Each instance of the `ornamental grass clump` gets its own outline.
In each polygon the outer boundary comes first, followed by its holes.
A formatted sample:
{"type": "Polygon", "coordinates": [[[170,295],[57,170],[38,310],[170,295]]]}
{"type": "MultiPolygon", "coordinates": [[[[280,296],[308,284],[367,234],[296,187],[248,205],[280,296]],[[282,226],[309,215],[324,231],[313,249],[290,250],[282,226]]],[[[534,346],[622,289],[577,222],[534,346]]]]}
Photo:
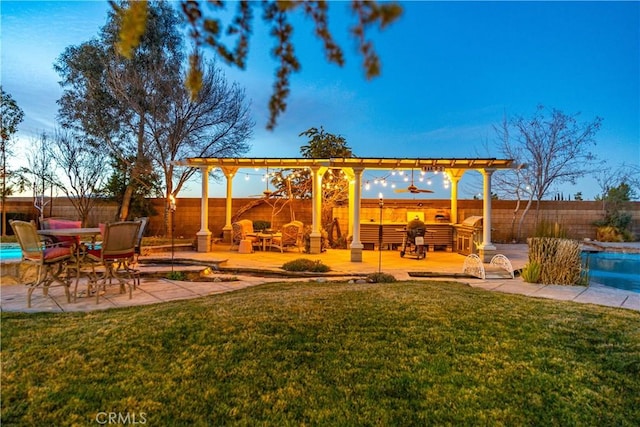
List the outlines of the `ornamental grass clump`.
{"type": "Polygon", "coordinates": [[[574,285],[580,282],[581,274],[581,263],[580,250],[578,242],[567,239],[544,237],[526,239],[529,245],[529,265],[536,263],[540,265],[539,279],[539,283],[547,284],[574,285]]]}
{"type": "Polygon", "coordinates": [[[319,260],[314,261],[309,259],[301,258],[287,262],[283,264],[282,268],[287,271],[304,272],[326,272],[330,271],[330,267],[324,264],[319,260]]]}
{"type": "Polygon", "coordinates": [[[521,273],[521,276],[525,282],[532,283],[538,283],[540,279],[541,266],[538,262],[534,261],[530,261],[523,269],[521,273]]]}

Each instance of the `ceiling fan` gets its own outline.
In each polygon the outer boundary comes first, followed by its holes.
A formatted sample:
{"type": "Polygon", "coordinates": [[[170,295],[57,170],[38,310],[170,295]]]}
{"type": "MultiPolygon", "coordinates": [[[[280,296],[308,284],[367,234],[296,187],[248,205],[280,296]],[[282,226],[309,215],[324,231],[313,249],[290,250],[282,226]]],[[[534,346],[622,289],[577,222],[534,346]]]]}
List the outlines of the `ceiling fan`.
{"type": "Polygon", "coordinates": [[[267,166],[266,173],[264,179],[266,183],[266,187],[264,191],[263,190],[262,195],[253,195],[248,197],[261,197],[267,199],[271,198],[272,197],[282,197],[282,195],[278,192],[274,192],[270,190],[269,185],[269,169],[267,166]]]}
{"type": "Polygon", "coordinates": [[[426,193],[433,193],[433,191],[428,189],[421,189],[415,186],[414,183],[414,172],[412,168],[411,173],[411,182],[410,184],[407,188],[403,188],[395,189],[396,194],[397,193],[401,193],[408,192],[413,194],[426,193]]]}

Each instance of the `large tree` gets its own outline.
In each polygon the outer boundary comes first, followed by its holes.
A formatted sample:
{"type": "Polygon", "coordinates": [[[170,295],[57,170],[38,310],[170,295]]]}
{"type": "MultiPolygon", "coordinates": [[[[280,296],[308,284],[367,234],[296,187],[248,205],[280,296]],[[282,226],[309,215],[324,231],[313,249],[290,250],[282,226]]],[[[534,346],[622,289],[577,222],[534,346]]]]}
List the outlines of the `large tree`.
{"type": "Polygon", "coordinates": [[[98,204],[108,176],[109,163],[108,153],[86,144],[83,137],[64,130],[57,130],[53,138],[53,143],[49,147],[56,168],[60,173],[52,183],[59,190],[66,195],[78,214],[83,226],[86,226],[90,212],[98,204]]]}
{"type": "MultiPolygon", "coordinates": [[[[263,20],[270,30],[270,34],[275,40],[271,53],[278,64],[269,105],[270,114],[267,128],[272,129],[276,125],[277,117],[286,110],[286,101],[290,91],[289,76],[301,68],[292,40],[294,29],[289,17],[299,10],[314,22],[314,33],[322,42],[327,60],[340,66],[345,63],[343,51],[334,38],[330,29],[328,16],[329,2],[308,0],[290,1],[268,0],[257,2],[245,0],[236,2],[237,10],[225,25],[221,17],[226,6],[224,1],[208,1],[184,0],[179,3],[191,26],[191,35],[196,47],[190,57],[189,78],[185,81],[193,96],[200,90],[202,72],[200,65],[200,46],[209,45],[225,63],[245,69],[249,49],[249,43],[254,25],[254,9],[261,7],[263,20]]],[[[352,0],[349,5],[356,20],[349,29],[350,37],[355,40],[359,52],[363,58],[363,66],[366,78],[370,79],[379,75],[381,70],[380,60],[376,52],[372,41],[367,34],[373,26],[383,29],[400,17],[402,9],[398,3],[357,0],[352,0]]],[[[123,21],[117,46],[120,53],[126,57],[131,57],[143,34],[147,23],[147,0],[142,0],[130,3],[123,7],[112,3],[123,21]]]]}
{"type": "Polygon", "coordinates": [[[44,219],[46,210],[48,207],[50,216],[52,209],[52,202],[57,194],[56,187],[53,183],[57,181],[56,174],[54,170],[55,165],[51,148],[52,144],[51,137],[45,131],[30,140],[30,145],[27,150],[27,166],[22,169],[22,174],[30,179],[30,186],[33,192],[33,201],[34,207],[38,210],[40,220],[44,219]]]}
{"type": "MultiPolygon", "coordinates": [[[[303,158],[327,158],[340,157],[349,158],[354,156],[344,137],[326,132],[322,126],[319,128],[313,127],[301,132],[299,136],[308,138],[308,142],[299,149],[303,158]]],[[[349,180],[340,169],[328,169],[325,173],[322,180],[322,213],[321,224],[327,231],[331,228],[333,221],[333,208],[348,199],[348,190],[349,180]]],[[[274,175],[272,182],[282,193],[294,198],[310,198],[312,194],[312,179],[309,170],[284,170],[274,175]]]]}
{"type": "MultiPolygon", "coordinates": [[[[247,148],[245,142],[252,124],[248,121],[244,99],[238,92],[214,87],[221,82],[212,71],[203,76],[203,88],[213,86],[207,94],[191,99],[185,95],[185,58],[182,38],[178,27],[179,19],[177,13],[166,1],[155,2],[146,10],[144,31],[128,61],[116,53],[116,43],[120,29],[128,25],[126,16],[112,11],[98,39],[67,49],[57,62],[56,69],[63,77],[64,94],[60,101],[60,114],[64,125],[79,129],[91,137],[88,142],[107,148],[120,166],[125,166],[129,169],[121,175],[128,178],[123,196],[119,218],[126,219],[129,215],[129,206],[137,188],[148,184],[147,178],[157,166],[165,173],[164,191],[167,198],[183,185],[182,177],[178,177],[177,187],[173,185],[174,178],[172,160],[184,153],[214,153],[223,146],[234,154],[242,154],[247,148]],[[244,112],[235,121],[223,122],[212,117],[227,117],[232,109],[244,112]]],[[[121,2],[120,7],[128,6],[129,2],[121,2]]]]}
{"type": "Polygon", "coordinates": [[[11,138],[17,131],[18,125],[23,121],[24,113],[10,94],[4,91],[0,85],[1,96],[0,115],[1,120],[0,165],[2,178],[0,192],[2,201],[1,230],[2,236],[6,236],[6,197],[12,193],[12,187],[7,178],[11,172],[7,169],[6,158],[12,154],[11,145],[11,138]]]}
{"type": "Polygon", "coordinates": [[[526,166],[496,174],[496,187],[509,197],[513,197],[519,201],[526,200],[526,206],[520,218],[518,229],[513,237],[520,240],[522,223],[535,200],[538,212],[539,203],[555,186],[566,183],[575,183],[577,179],[592,171],[597,160],[591,151],[596,142],[595,136],[600,127],[602,119],[598,117],[588,122],[578,122],[579,114],[568,115],[558,109],[539,106],[532,117],[516,116],[510,119],[505,118],[501,124],[495,127],[498,138],[498,150],[503,157],[515,159],[516,163],[526,166]]]}
{"type": "Polygon", "coordinates": [[[192,100],[184,85],[167,82],[170,86],[161,92],[173,94],[162,104],[156,104],[152,107],[151,116],[148,125],[149,129],[150,155],[152,160],[162,171],[167,198],[170,195],[176,196],[191,176],[197,171],[193,168],[177,167],[173,162],[182,158],[199,157],[234,157],[244,154],[250,148],[246,141],[250,138],[254,124],[250,117],[248,105],[245,98],[244,90],[236,84],[228,84],[221,70],[209,62],[203,75],[203,84],[195,100],[192,100]]]}

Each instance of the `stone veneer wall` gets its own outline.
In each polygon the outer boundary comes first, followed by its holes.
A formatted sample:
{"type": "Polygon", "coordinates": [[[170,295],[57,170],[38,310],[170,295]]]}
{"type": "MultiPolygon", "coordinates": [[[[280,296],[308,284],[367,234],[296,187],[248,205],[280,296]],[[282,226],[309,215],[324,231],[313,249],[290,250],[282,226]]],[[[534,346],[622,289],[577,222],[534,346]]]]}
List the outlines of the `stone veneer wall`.
{"type": "MultiPolygon", "coordinates": [[[[593,222],[603,217],[602,202],[588,201],[542,201],[540,207],[540,218],[552,223],[559,222],[572,238],[595,238],[595,228],[593,222]]],[[[306,225],[312,225],[311,200],[294,200],[292,205],[282,207],[283,201],[279,200],[270,204],[262,203],[240,215],[236,219],[266,220],[272,222],[272,228],[279,228],[284,224],[294,219],[300,220],[306,225]]],[[[436,216],[450,217],[450,200],[436,199],[407,200],[403,199],[389,199],[384,201],[383,222],[406,222],[407,212],[424,212],[425,222],[436,222],[436,216]]],[[[199,198],[178,198],[176,216],[176,236],[194,236],[200,230],[200,208],[201,202],[199,198]]],[[[516,201],[494,200],[492,204],[492,214],[493,242],[511,242],[513,236],[512,229],[513,212],[516,205],[516,201]]],[[[213,237],[220,237],[225,223],[225,200],[220,198],[209,199],[209,227],[213,237]]],[[[38,214],[30,198],[8,198],[7,212],[24,214],[29,219],[36,219],[38,214]]],[[[116,204],[103,203],[91,213],[87,226],[95,226],[101,222],[113,221],[118,213],[116,204]]],[[[64,198],[57,198],[45,210],[45,216],[76,218],[76,213],[69,201],[64,198]]],[[[471,216],[482,215],[482,200],[459,200],[458,205],[458,223],[471,216]]],[[[163,235],[165,227],[163,199],[157,199],[153,201],[159,214],[150,219],[147,235],[163,235]]],[[[361,222],[379,222],[380,211],[377,199],[364,199],[361,204],[361,222]]],[[[633,215],[632,230],[640,238],[640,202],[628,202],[625,210],[633,215]]],[[[523,225],[522,236],[529,236],[534,233],[536,222],[535,203],[531,208],[523,225]]],[[[334,208],[334,217],[338,219],[342,232],[346,233],[348,229],[348,205],[334,208]]],[[[234,214],[249,204],[255,204],[259,200],[251,198],[239,198],[233,200],[233,210],[234,214]]],[[[524,209],[524,203],[517,215],[517,220],[524,209]]]]}

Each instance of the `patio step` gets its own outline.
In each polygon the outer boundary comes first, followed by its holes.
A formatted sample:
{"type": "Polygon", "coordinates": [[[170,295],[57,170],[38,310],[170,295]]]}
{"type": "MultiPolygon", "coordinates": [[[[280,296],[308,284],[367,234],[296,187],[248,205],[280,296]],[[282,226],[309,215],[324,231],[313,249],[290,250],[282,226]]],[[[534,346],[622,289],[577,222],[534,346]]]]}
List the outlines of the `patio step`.
{"type": "Polygon", "coordinates": [[[485,266],[485,279],[512,279],[512,276],[510,272],[501,268],[496,267],[488,265],[490,266],[485,266]]]}

